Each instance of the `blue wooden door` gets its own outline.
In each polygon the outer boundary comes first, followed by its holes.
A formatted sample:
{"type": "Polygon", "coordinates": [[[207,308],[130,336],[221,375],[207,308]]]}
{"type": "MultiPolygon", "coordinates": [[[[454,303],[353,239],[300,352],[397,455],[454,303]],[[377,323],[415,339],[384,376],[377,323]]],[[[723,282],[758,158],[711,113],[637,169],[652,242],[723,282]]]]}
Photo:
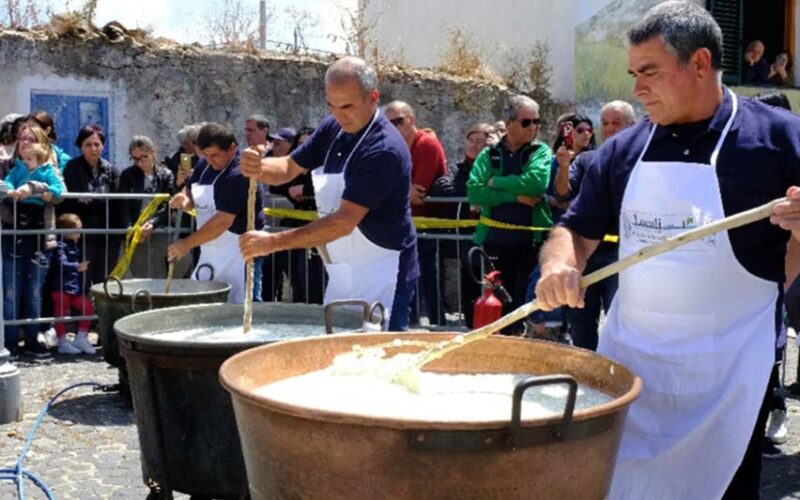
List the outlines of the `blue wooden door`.
{"type": "Polygon", "coordinates": [[[86,125],[99,125],[104,129],[106,141],[102,157],[109,161],[110,147],[108,140],[110,136],[108,108],[108,98],[96,96],[80,96],[65,94],[58,94],[31,92],[30,103],[30,111],[45,110],[54,119],[57,138],[56,144],[73,157],[81,155],[79,148],[74,143],[80,128],[86,125]]]}

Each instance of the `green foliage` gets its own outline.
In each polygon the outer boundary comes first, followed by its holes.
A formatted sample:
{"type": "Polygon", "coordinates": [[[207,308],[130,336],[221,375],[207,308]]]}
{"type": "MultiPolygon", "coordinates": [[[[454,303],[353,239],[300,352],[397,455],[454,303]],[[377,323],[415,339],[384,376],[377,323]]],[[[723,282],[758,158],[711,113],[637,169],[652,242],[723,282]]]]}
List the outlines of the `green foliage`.
{"type": "Polygon", "coordinates": [[[605,101],[616,99],[631,100],[633,81],[627,72],[628,68],[627,49],[617,41],[592,41],[585,39],[580,35],[576,35],[576,101],[581,102],[598,100],[605,101]]]}

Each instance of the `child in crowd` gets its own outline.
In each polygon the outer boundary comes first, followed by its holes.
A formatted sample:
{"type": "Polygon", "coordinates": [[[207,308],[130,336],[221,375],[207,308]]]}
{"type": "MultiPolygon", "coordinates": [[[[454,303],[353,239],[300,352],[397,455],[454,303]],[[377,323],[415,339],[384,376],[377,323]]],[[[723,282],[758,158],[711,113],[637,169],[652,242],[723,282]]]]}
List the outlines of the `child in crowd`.
{"type": "MultiPolygon", "coordinates": [[[[55,317],[63,317],[68,315],[71,309],[76,310],[80,316],[94,315],[93,306],[89,299],[82,293],[83,289],[81,275],[88,269],[88,261],[82,260],[79,246],[80,232],[64,234],[63,240],[58,242],[53,257],[53,271],[50,291],[53,303],[55,317]]],[[[96,351],[88,339],[87,334],[90,324],[90,320],[79,320],[78,325],[78,331],[74,341],[70,342],[66,335],[66,327],[62,321],[55,324],[58,340],[58,353],[73,355],[84,353],[94,355],[96,351]]],[[[65,213],[58,217],[56,224],[58,229],[82,229],[82,223],[79,217],[72,213],[65,213]]]]}
{"type": "MultiPolygon", "coordinates": [[[[49,261],[43,253],[43,237],[34,235],[11,237],[4,241],[3,254],[4,314],[6,320],[25,318],[34,319],[41,316],[41,292],[49,261]],[[22,299],[23,311],[19,313],[19,299],[22,299]]],[[[62,193],[63,185],[49,162],[50,153],[41,143],[29,143],[22,146],[18,153],[23,163],[16,162],[4,180],[9,190],[6,195],[17,204],[12,211],[15,215],[14,225],[9,229],[28,230],[43,229],[45,204],[62,193]],[[32,183],[43,183],[46,187],[40,197],[32,197],[32,183]]],[[[25,336],[24,353],[39,357],[48,357],[49,351],[37,342],[38,325],[32,324],[24,326],[25,336]]],[[[5,326],[5,342],[12,354],[16,354],[18,326],[5,326]]]]}

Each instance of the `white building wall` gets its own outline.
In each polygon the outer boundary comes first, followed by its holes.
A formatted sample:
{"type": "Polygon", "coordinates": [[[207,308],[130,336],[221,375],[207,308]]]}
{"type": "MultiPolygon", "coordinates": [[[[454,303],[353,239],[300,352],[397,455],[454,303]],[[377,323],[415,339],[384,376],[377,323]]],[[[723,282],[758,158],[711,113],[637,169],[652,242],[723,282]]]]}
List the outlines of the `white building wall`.
{"type": "Polygon", "coordinates": [[[376,0],[361,0],[368,24],[377,17],[375,27],[370,34],[382,55],[390,60],[399,60],[413,67],[434,67],[440,64],[441,58],[449,43],[451,30],[456,28],[472,35],[479,44],[484,61],[493,72],[502,74],[508,63],[506,55],[510,49],[517,48],[530,52],[537,40],[547,41],[550,49],[550,64],[553,70],[551,93],[559,99],[572,99],[574,95],[574,78],[575,64],[574,35],[576,19],[573,15],[578,0],[499,0],[493,3],[482,0],[376,0]]]}

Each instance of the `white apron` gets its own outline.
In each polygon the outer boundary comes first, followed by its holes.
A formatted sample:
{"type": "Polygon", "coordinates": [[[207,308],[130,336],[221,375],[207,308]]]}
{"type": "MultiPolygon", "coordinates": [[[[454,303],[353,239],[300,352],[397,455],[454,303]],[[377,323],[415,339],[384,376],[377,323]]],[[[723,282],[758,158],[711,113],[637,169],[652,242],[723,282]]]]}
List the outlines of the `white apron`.
{"type": "MultiPolygon", "coordinates": [[[[775,307],[778,296],[778,285],[751,274],[736,260],[726,231],[642,262],[620,274],[619,290],[611,308],[597,351],[626,365],[645,382],[641,397],[630,406],[609,499],[692,499],[711,500],[721,498],[741,462],[752,434],[774,360],[775,307]]],[[[622,202],[620,221],[620,258],[672,235],[725,217],[715,168],[717,157],[738,109],[737,97],[730,91],[734,107],[708,164],[669,162],[644,162],[643,158],[655,131],[655,125],[630,177],[622,202]]]]}
{"type": "MultiPolygon", "coordinates": [[[[380,247],[372,242],[356,227],[351,234],[342,237],[326,244],[331,263],[324,264],[329,279],[323,303],[346,299],[360,299],[370,303],[378,301],[386,307],[386,321],[391,315],[399,265],[400,251],[380,247]]],[[[312,171],[312,178],[319,217],[328,215],[338,210],[345,187],[344,174],[353,155],[376,122],[378,115],[377,110],[367,129],[353,148],[344,162],[341,173],[331,174],[323,172],[331,151],[329,147],[323,166],[312,171]]],[[[340,131],[336,139],[342,135],[340,131]]]]}
{"type": "MultiPolygon", "coordinates": [[[[239,235],[227,230],[222,235],[211,241],[201,245],[199,261],[192,275],[194,279],[198,279],[196,271],[201,265],[210,264],[214,271],[214,280],[231,285],[228,303],[244,303],[245,273],[245,262],[240,252],[238,243],[239,235]]],[[[191,191],[195,206],[197,228],[203,227],[217,212],[214,200],[214,186],[222,172],[221,170],[210,185],[200,185],[199,182],[191,184],[191,191]]],[[[208,168],[208,164],[199,177],[201,181],[208,168]]]]}

